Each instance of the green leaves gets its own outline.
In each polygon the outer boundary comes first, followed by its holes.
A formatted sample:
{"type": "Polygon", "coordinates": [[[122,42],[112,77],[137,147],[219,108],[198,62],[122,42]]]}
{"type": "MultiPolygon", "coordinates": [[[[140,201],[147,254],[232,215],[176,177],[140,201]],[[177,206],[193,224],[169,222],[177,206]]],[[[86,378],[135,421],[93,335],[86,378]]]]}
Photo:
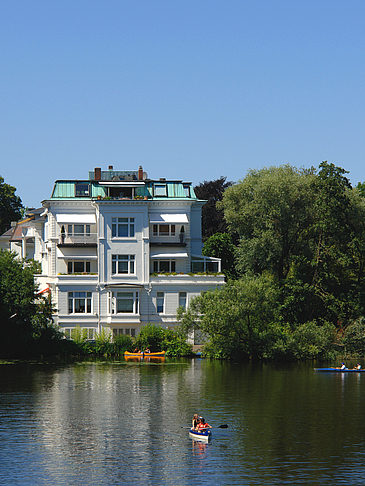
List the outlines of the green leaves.
{"type": "Polygon", "coordinates": [[[2,234],[8,229],[9,229],[12,221],[17,221],[21,218],[23,207],[20,197],[15,195],[16,188],[5,183],[3,177],[0,176],[0,234],[2,234]]]}

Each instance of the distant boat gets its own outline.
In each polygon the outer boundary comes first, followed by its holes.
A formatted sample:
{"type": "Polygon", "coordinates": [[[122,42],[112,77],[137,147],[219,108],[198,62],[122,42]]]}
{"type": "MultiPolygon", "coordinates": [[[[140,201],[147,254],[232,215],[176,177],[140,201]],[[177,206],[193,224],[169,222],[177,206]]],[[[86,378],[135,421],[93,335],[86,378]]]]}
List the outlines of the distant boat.
{"type": "Polygon", "coordinates": [[[126,351],[124,354],[124,357],[127,358],[163,358],[165,355],[165,351],[157,352],[148,352],[150,353],[140,352],[134,353],[126,351]]]}
{"type": "Polygon", "coordinates": [[[365,372],[365,369],[353,369],[343,368],[345,369],[331,367],[329,368],[314,368],[315,371],[320,372],[329,372],[350,373],[354,373],[365,372]]]}

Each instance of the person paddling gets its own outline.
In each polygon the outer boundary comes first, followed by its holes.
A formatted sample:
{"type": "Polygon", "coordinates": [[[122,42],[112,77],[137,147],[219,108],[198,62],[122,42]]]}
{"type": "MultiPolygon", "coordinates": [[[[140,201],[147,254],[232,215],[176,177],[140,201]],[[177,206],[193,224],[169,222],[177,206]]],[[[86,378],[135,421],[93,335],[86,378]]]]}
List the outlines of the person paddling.
{"type": "Polygon", "coordinates": [[[202,416],[199,421],[199,423],[197,429],[199,432],[203,432],[210,428],[212,428],[205,420],[202,416]]]}

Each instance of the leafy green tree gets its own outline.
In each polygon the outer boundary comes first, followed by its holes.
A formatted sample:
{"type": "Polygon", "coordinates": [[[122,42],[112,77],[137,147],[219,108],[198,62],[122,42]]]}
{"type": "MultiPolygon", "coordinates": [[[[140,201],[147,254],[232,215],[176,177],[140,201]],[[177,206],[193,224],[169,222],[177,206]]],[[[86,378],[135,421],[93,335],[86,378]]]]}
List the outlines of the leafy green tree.
{"type": "Polygon", "coordinates": [[[222,203],[218,206],[224,210],[225,217],[231,231],[237,232],[239,236],[238,259],[237,267],[243,275],[247,270],[258,274],[268,270],[280,280],[284,279],[288,275],[294,256],[301,255],[305,258],[308,254],[307,245],[307,232],[312,216],[309,210],[312,193],[311,185],[314,175],[309,171],[300,170],[288,165],[278,167],[273,167],[260,170],[252,170],[240,183],[228,188],[224,194],[222,203]]]}
{"type": "Polygon", "coordinates": [[[211,181],[206,181],[194,187],[194,190],[198,198],[204,200],[208,200],[202,209],[202,233],[203,241],[207,238],[218,232],[223,233],[227,232],[227,225],[224,219],[224,215],[222,210],[217,208],[217,202],[222,200],[223,196],[225,190],[233,184],[230,182],[226,181],[226,177],[219,177],[221,178],[211,181]]]}
{"type": "Polygon", "coordinates": [[[221,260],[221,267],[222,271],[226,276],[231,278],[235,276],[235,246],[233,243],[231,235],[227,233],[216,233],[208,238],[205,242],[203,247],[202,254],[206,256],[210,256],[222,259],[221,260]]]}
{"type": "Polygon", "coordinates": [[[232,280],[219,289],[207,292],[193,299],[186,311],[179,309],[178,317],[180,321],[182,330],[187,333],[193,330],[199,330],[207,337],[208,341],[206,348],[206,352],[217,357],[261,358],[267,355],[280,329],[277,318],[278,289],[272,278],[265,275],[260,276],[246,276],[239,280],[232,280]]]}
{"type": "Polygon", "coordinates": [[[15,195],[16,188],[10,185],[5,183],[3,177],[0,176],[0,234],[3,234],[6,230],[10,228],[12,221],[16,221],[20,219],[22,215],[22,210],[24,210],[20,197],[15,195]]]}
{"type": "Polygon", "coordinates": [[[363,356],[365,355],[365,318],[361,317],[356,321],[348,326],[345,331],[343,338],[343,343],[346,353],[354,355],[357,354],[363,356]]]}
{"type": "Polygon", "coordinates": [[[0,356],[24,356],[41,349],[39,344],[48,341],[60,341],[60,335],[53,326],[51,301],[45,296],[36,294],[38,289],[34,282],[34,273],[39,272],[39,264],[33,261],[22,262],[15,254],[7,251],[0,251],[0,325],[2,338],[0,342],[0,356]]]}

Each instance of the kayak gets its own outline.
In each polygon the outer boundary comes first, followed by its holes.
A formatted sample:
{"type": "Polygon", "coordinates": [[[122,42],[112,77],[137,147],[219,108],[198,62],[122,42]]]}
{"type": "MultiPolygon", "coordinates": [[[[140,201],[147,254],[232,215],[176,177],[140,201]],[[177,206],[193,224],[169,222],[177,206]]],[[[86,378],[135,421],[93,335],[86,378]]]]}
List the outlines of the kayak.
{"type": "Polygon", "coordinates": [[[195,430],[191,428],[189,431],[189,436],[194,439],[199,441],[208,442],[210,439],[211,441],[212,434],[210,429],[200,432],[195,430]]]}
{"type": "Polygon", "coordinates": [[[315,371],[320,372],[334,372],[345,373],[349,372],[350,373],[354,373],[365,372],[365,369],[350,369],[344,368],[346,369],[336,368],[331,367],[329,368],[314,368],[315,371]]]}
{"type": "Polygon", "coordinates": [[[127,358],[141,358],[145,357],[156,358],[163,358],[165,355],[165,351],[158,352],[154,352],[146,353],[142,352],[132,353],[127,351],[124,353],[124,357],[127,358]]]}

